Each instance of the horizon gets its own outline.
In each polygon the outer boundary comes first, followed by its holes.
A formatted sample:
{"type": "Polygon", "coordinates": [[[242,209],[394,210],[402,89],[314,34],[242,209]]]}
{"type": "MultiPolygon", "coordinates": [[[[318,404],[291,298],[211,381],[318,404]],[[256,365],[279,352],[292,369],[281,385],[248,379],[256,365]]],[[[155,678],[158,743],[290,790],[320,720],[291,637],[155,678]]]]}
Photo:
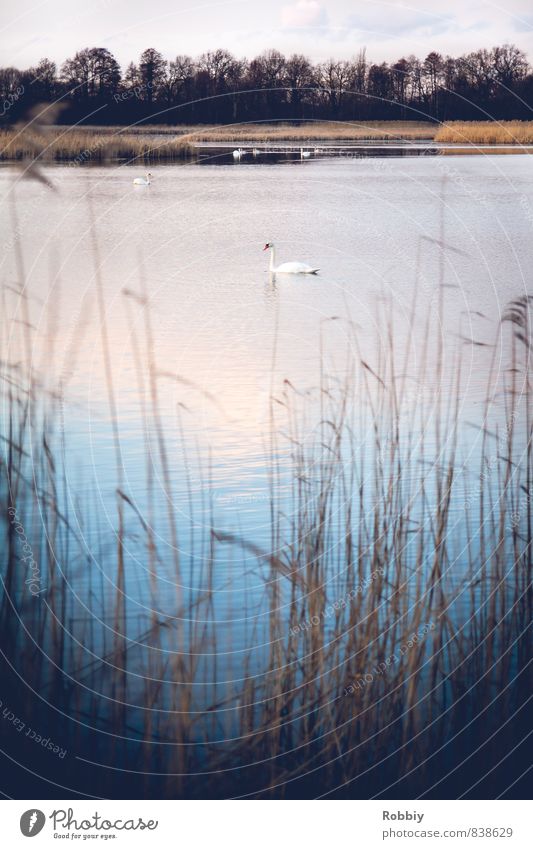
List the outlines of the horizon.
{"type": "Polygon", "coordinates": [[[78,51],[91,46],[107,48],[124,69],[131,62],[137,62],[142,51],[150,46],[157,49],[168,62],[180,54],[195,56],[216,49],[227,49],[239,59],[257,55],[269,49],[276,49],[285,54],[304,53],[314,63],[333,58],[340,60],[352,58],[359,50],[366,47],[369,61],[377,63],[389,62],[411,54],[423,57],[434,50],[445,55],[457,56],[497,44],[512,43],[525,52],[529,59],[533,54],[533,16],[528,0],[511,0],[506,10],[494,3],[462,3],[458,0],[449,0],[444,14],[427,8],[428,4],[415,2],[408,4],[394,0],[349,3],[344,0],[298,0],[291,2],[275,0],[267,14],[245,0],[224,0],[192,7],[187,3],[158,0],[155,13],[146,18],[146,6],[135,0],[126,6],[125,1],[98,0],[89,12],[82,0],[45,2],[36,7],[25,0],[17,4],[10,0],[4,6],[2,65],[25,70],[45,57],[60,65],[78,51]],[[208,14],[210,29],[204,25],[208,14]]]}

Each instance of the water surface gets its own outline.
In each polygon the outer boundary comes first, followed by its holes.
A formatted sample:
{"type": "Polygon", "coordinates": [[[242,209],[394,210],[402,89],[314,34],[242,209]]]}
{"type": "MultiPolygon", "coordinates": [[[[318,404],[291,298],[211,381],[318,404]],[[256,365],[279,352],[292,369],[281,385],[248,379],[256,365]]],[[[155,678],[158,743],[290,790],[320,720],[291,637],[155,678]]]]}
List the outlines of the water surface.
{"type": "MultiPolygon", "coordinates": [[[[0,173],[3,198],[16,198],[17,220],[8,203],[3,206],[5,242],[2,259],[4,281],[17,280],[16,251],[20,246],[31,299],[33,365],[50,387],[62,382],[65,397],[61,426],[65,433],[69,496],[75,501],[80,492],[93,492],[98,519],[93,530],[103,547],[113,544],[117,470],[97,292],[101,284],[121,444],[122,486],[142,516],[156,517],[158,543],[172,557],[166,506],[171,502],[179,521],[179,546],[183,556],[204,561],[207,549],[197,541],[212,524],[267,549],[270,545],[271,457],[282,464],[276,492],[289,509],[294,453],[278,403],[289,385],[308,411],[298,436],[313,442],[320,417],[319,384],[325,373],[340,382],[353,360],[363,360],[379,375],[378,348],[385,332],[384,311],[394,317],[398,374],[405,368],[402,351],[411,338],[408,371],[414,376],[424,355],[427,312],[443,311],[431,333],[440,333],[445,366],[452,375],[458,349],[463,359],[460,412],[467,459],[476,424],[482,424],[490,350],[505,303],[526,293],[533,252],[533,172],[529,157],[471,156],[346,158],[215,164],[186,164],[152,168],[153,182],[149,188],[133,188],[132,178],[144,172],[138,167],[56,167],[45,170],[54,192],[6,167],[0,173]],[[167,433],[170,483],[161,477],[156,430],[142,418],[150,404],[149,359],[157,363],[162,425],[167,433]],[[317,277],[269,276],[266,241],[275,241],[279,261],[298,259],[320,267],[317,277]],[[272,442],[273,403],[280,437],[272,442]]],[[[230,555],[217,581],[222,592],[229,576],[239,585],[240,569],[230,555]]],[[[411,406],[430,401],[434,388],[430,381],[411,390],[411,406]]],[[[131,568],[143,568],[143,552],[131,530],[131,568]]],[[[20,326],[14,321],[8,347],[14,357],[20,344],[20,326]]],[[[362,455],[371,433],[363,426],[358,437],[362,455]]]]}

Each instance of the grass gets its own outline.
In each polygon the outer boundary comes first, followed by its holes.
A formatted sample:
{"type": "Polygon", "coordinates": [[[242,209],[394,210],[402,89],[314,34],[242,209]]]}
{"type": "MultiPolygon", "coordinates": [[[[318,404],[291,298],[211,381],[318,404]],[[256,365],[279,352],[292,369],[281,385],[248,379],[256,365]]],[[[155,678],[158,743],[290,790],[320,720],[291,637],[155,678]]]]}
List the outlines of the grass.
{"type": "Polygon", "coordinates": [[[16,129],[0,131],[0,160],[50,160],[54,161],[98,162],[120,159],[143,161],[178,160],[190,157],[194,154],[191,147],[184,139],[177,137],[167,139],[164,135],[155,138],[152,133],[133,132],[128,130],[104,131],[82,130],[75,128],[57,127],[41,128],[34,130],[29,129],[22,131],[16,129]]]}
{"type": "MultiPolygon", "coordinates": [[[[428,122],[377,122],[355,123],[312,122],[299,124],[248,124],[227,126],[179,126],[175,127],[137,126],[129,128],[109,127],[78,128],[55,126],[36,126],[22,131],[16,128],[0,131],[0,160],[33,160],[82,163],[89,162],[101,163],[118,159],[147,162],[168,161],[190,158],[195,155],[195,145],[202,143],[269,144],[330,142],[399,141],[432,140],[443,143],[470,145],[516,145],[533,143],[533,122],[453,122],[439,127],[428,122]]],[[[465,153],[466,147],[456,151],[465,153]]]]}
{"type": "Polygon", "coordinates": [[[477,145],[510,145],[533,144],[533,121],[506,121],[466,122],[457,121],[444,124],[438,130],[434,138],[436,142],[477,145]]]}
{"type": "MultiPolygon", "coordinates": [[[[162,406],[168,365],[156,362],[149,283],[140,267],[138,285],[123,292],[123,304],[131,319],[132,356],[144,420],[147,508],[141,514],[122,474],[122,445],[107,322],[97,226],[92,220],[92,250],[100,339],[116,464],[112,544],[107,544],[96,494],[85,488],[82,501],[66,487],[68,438],[62,426],[69,372],[83,328],[75,328],[67,364],[58,361],[53,333],[60,304],[50,304],[46,373],[37,372],[33,356],[37,343],[21,245],[14,239],[18,274],[2,288],[2,388],[3,426],[0,489],[3,516],[1,637],[4,706],[69,750],[61,763],[1,722],[2,747],[12,759],[5,791],[18,798],[57,796],[56,781],[73,793],[123,798],[200,798],[250,795],[259,798],[334,796],[402,798],[495,797],[523,770],[521,743],[528,725],[524,699],[531,690],[530,642],[532,505],[528,496],[533,482],[530,300],[522,297],[511,301],[495,334],[492,365],[487,368],[484,422],[465,477],[462,456],[468,452],[460,419],[461,375],[470,351],[461,343],[452,362],[444,359],[441,337],[442,287],[435,281],[436,302],[427,314],[418,314],[418,293],[414,291],[409,326],[423,322],[427,343],[422,355],[414,359],[410,334],[402,346],[392,302],[377,306],[377,345],[371,357],[351,324],[351,358],[343,374],[329,374],[324,357],[314,405],[287,382],[272,394],[266,454],[270,480],[270,545],[267,549],[213,522],[202,532],[191,518],[192,558],[180,555],[180,521],[173,504],[170,465],[183,422],[163,423],[162,406]],[[29,590],[18,528],[8,512],[14,509],[48,591],[37,598],[29,590]],[[138,586],[151,611],[134,619],[126,599],[138,586]],[[143,569],[135,574],[127,552],[134,543],[143,551],[143,569]],[[163,482],[165,514],[156,510],[156,479],[163,482]],[[279,485],[289,467],[290,510],[279,485]],[[410,384],[432,388],[414,399],[410,384]],[[457,506],[467,531],[461,536],[456,523],[457,506]],[[496,367],[502,357],[508,366],[500,379],[496,367]],[[261,584],[259,609],[251,589],[261,584]],[[232,593],[220,598],[220,580],[232,593]],[[223,621],[245,619],[242,629],[223,621]],[[239,567],[226,573],[228,559],[239,567]]],[[[190,469],[199,467],[208,500],[210,470],[189,454],[182,473],[190,489],[190,469]]],[[[18,233],[16,206],[12,232],[18,233]]]]}
{"type": "Polygon", "coordinates": [[[97,162],[120,159],[143,161],[176,160],[191,157],[198,142],[265,142],[336,140],[352,141],[433,138],[434,126],[428,123],[388,122],[377,122],[373,124],[367,122],[360,124],[344,124],[316,123],[299,125],[241,125],[229,127],[168,127],[136,126],[132,128],[97,127],[84,129],[55,126],[21,130],[16,128],[0,131],[0,160],[15,160],[34,159],[58,161],[97,162]]]}
{"type": "Polygon", "coordinates": [[[436,129],[435,125],[427,122],[378,121],[373,122],[327,122],[319,121],[297,124],[252,124],[232,125],[228,127],[218,126],[192,128],[187,137],[196,142],[287,142],[332,141],[336,140],[349,141],[381,140],[390,141],[409,139],[433,139],[436,129]]]}

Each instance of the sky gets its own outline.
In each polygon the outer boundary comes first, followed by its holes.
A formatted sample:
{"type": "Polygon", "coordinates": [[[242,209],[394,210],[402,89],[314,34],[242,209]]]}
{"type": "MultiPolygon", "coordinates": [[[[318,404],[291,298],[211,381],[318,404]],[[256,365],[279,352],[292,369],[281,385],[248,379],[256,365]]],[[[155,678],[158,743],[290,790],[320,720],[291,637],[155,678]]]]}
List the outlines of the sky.
{"type": "Polygon", "coordinates": [[[123,66],[137,59],[144,48],[153,47],[161,51],[166,59],[172,59],[178,54],[196,55],[222,46],[240,57],[251,57],[272,46],[286,53],[304,53],[317,62],[331,57],[348,59],[366,45],[369,61],[393,60],[412,53],[422,57],[433,50],[452,55],[508,42],[516,43],[533,60],[533,3],[529,0],[502,0],[496,3],[471,0],[324,0],[275,0],[216,0],[212,2],[185,0],[48,0],[2,0],[2,18],[0,24],[0,65],[27,68],[45,55],[59,64],[82,48],[95,46],[108,48],[123,66]]]}

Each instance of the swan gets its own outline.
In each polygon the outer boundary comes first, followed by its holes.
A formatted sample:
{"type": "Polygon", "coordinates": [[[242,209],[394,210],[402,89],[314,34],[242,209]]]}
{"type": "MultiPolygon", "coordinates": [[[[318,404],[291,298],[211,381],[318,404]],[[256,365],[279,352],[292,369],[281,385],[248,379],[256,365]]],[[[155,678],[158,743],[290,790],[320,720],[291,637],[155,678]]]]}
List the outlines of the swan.
{"type": "Polygon", "coordinates": [[[147,172],[145,177],[138,177],[133,180],[133,184],[136,185],[148,186],[151,183],[150,179],[152,176],[151,172],[147,172]]]}
{"type": "Polygon", "coordinates": [[[271,242],[265,244],[263,250],[270,250],[270,267],[269,269],[271,273],[305,274],[315,274],[320,270],[304,263],[298,262],[287,262],[277,266],[275,264],[275,245],[271,242]]]}
{"type": "Polygon", "coordinates": [[[300,148],[300,155],[302,159],[305,158],[309,158],[311,154],[310,153],[310,152],[305,150],[302,148],[300,148]]]}
{"type": "Polygon", "coordinates": [[[245,151],[244,151],[240,148],[233,151],[233,158],[238,160],[239,159],[245,154],[245,151]]]}
{"type": "Polygon", "coordinates": [[[253,148],[252,153],[254,157],[258,156],[259,155],[261,151],[259,149],[255,148],[253,148]]]}

